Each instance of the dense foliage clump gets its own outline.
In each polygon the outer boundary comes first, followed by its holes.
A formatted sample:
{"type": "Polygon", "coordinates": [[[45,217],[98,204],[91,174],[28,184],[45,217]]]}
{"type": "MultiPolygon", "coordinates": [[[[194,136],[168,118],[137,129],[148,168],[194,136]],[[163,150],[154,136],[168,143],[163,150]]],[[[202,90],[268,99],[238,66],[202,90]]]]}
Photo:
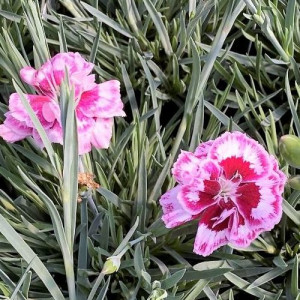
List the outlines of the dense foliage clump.
{"type": "MultiPolygon", "coordinates": [[[[162,212],[158,201],[161,195],[176,184],[170,171],[181,149],[194,151],[199,143],[214,139],[225,131],[242,131],[258,141],[267,151],[278,159],[282,171],[288,176],[298,175],[298,169],[289,165],[279,154],[278,140],[281,136],[289,134],[300,136],[300,127],[298,103],[300,92],[300,32],[299,28],[300,10],[298,2],[293,0],[244,0],[198,0],[146,0],[92,1],[63,0],[59,1],[7,0],[0,2],[0,111],[1,124],[5,117],[9,96],[14,92],[30,94],[35,93],[30,86],[22,82],[19,72],[25,66],[39,67],[51,57],[60,52],[78,52],[95,65],[96,81],[101,82],[112,79],[120,80],[126,118],[116,118],[111,144],[107,150],[93,150],[79,158],[75,155],[76,135],[73,130],[76,125],[69,110],[65,110],[67,120],[73,120],[64,125],[65,135],[72,141],[64,146],[48,143],[43,150],[39,149],[31,138],[14,144],[0,140],[0,295],[14,299],[187,299],[299,299],[298,276],[299,272],[300,218],[299,204],[300,192],[287,184],[285,189],[282,220],[272,231],[261,234],[246,250],[224,246],[206,258],[192,253],[197,221],[171,230],[166,229],[161,219],[162,212]],[[69,225],[75,230],[74,244],[64,237],[69,225]],[[78,185],[76,164],[89,180],[78,185]]],[[[63,84],[60,96],[67,108],[73,95],[68,85],[63,84]]]]}

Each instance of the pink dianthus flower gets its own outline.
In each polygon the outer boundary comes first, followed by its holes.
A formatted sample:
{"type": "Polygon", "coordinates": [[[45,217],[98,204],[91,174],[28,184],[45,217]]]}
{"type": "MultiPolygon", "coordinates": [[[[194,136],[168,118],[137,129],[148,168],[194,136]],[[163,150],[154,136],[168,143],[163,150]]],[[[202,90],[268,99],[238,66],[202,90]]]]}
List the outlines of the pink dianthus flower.
{"type": "MultiPolygon", "coordinates": [[[[61,124],[61,118],[59,102],[60,87],[65,77],[65,70],[68,70],[69,83],[75,90],[76,111],[78,132],[79,154],[83,154],[91,151],[92,146],[99,148],[108,148],[112,133],[113,117],[118,116],[125,116],[120,94],[120,83],[116,80],[112,80],[99,84],[95,83],[95,75],[90,74],[94,66],[93,64],[88,62],[78,53],[67,52],[69,53],[59,53],[45,63],[37,70],[29,66],[21,69],[20,74],[23,81],[34,87],[38,95],[25,95],[29,103],[36,114],[47,134],[50,141],[56,143],[63,144],[63,136],[61,124]]],[[[23,139],[29,136],[33,138],[40,147],[44,146],[42,141],[23,105],[19,95],[15,93],[10,96],[9,103],[9,111],[5,114],[6,118],[4,122],[0,127],[0,135],[8,142],[12,143],[23,139]]]]}
{"type": "Polygon", "coordinates": [[[163,220],[167,228],[175,227],[194,219],[200,219],[194,245],[194,252],[204,256],[210,255],[214,250],[228,243],[239,248],[246,248],[262,232],[269,231],[280,221],[282,214],[282,195],[287,177],[279,169],[276,159],[265,150],[260,144],[243,133],[237,132],[230,133],[226,132],[217,139],[200,144],[194,153],[185,151],[181,152],[172,170],[173,175],[179,184],[164,194],[160,200],[163,210],[163,220]]]}

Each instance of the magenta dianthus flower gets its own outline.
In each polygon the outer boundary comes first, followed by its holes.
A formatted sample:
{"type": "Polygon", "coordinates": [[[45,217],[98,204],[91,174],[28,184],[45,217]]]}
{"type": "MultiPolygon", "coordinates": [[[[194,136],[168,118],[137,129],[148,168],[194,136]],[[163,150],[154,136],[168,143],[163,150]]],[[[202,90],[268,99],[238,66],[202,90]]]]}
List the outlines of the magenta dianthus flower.
{"type": "Polygon", "coordinates": [[[194,245],[194,252],[204,256],[210,255],[214,250],[228,243],[239,248],[246,248],[262,232],[271,230],[280,220],[282,215],[282,195],[286,178],[285,174],[280,171],[276,159],[265,150],[258,142],[239,132],[226,132],[215,140],[200,144],[194,153],[182,151],[173,167],[172,172],[178,185],[164,194],[160,200],[163,210],[163,220],[167,228],[175,227],[194,219],[200,219],[194,245]]]}
{"type": "MultiPolygon", "coordinates": [[[[67,68],[70,85],[74,86],[75,92],[76,112],[78,132],[79,154],[83,154],[91,151],[92,146],[99,148],[108,148],[112,133],[113,117],[118,116],[125,116],[120,94],[120,83],[116,80],[112,80],[99,84],[95,83],[95,75],[90,74],[94,66],[93,64],[88,62],[78,53],[67,52],[69,53],[59,53],[45,63],[37,70],[31,67],[26,67],[20,70],[20,75],[24,82],[34,87],[39,95],[25,95],[29,103],[36,114],[47,134],[50,141],[56,143],[63,144],[63,136],[61,124],[61,120],[60,107],[58,102],[60,87],[65,77],[65,71],[67,68]]],[[[15,93],[10,96],[9,103],[9,111],[5,114],[6,118],[4,122],[0,127],[0,136],[8,142],[12,143],[23,139],[29,136],[33,138],[40,147],[44,146],[42,141],[29,116],[18,94],[15,93]]]]}

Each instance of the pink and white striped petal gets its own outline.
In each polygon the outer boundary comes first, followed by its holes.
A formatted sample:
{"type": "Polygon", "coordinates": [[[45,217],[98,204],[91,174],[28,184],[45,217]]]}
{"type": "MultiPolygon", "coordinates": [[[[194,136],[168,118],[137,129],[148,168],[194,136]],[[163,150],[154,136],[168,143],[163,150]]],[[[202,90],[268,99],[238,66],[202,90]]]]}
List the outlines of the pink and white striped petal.
{"type": "Polygon", "coordinates": [[[227,132],[215,140],[209,152],[209,157],[218,161],[224,170],[224,171],[228,180],[238,172],[242,177],[243,181],[250,181],[257,180],[267,175],[270,171],[272,167],[269,155],[263,147],[254,140],[239,132],[235,132],[231,133],[227,132]]]}
{"type": "Polygon", "coordinates": [[[63,144],[63,137],[62,128],[59,122],[55,122],[52,127],[47,130],[46,131],[47,135],[49,139],[52,143],[56,143],[63,144]]]}
{"type": "Polygon", "coordinates": [[[197,215],[201,213],[205,209],[215,204],[217,200],[216,200],[215,196],[219,193],[220,189],[220,184],[216,181],[210,180],[206,180],[202,181],[198,180],[194,181],[192,185],[183,185],[180,190],[178,194],[178,198],[179,202],[184,209],[188,212],[193,215],[197,215]]]}
{"type": "Polygon", "coordinates": [[[7,114],[6,112],[6,118],[3,124],[0,125],[0,136],[5,140],[10,143],[14,143],[15,142],[23,139],[32,134],[32,129],[27,126],[26,123],[18,120],[13,117],[9,111],[7,114]]]}
{"type": "Polygon", "coordinates": [[[211,141],[204,142],[199,145],[196,149],[195,152],[195,156],[196,156],[201,159],[209,157],[208,156],[208,154],[210,150],[212,145],[213,145],[214,141],[210,140],[211,141]]]}
{"type": "Polygon", "coordinates": [[[200,166],[201,160],[194,155],[193,153],[185,151],[181,151],[176,162],[174,164],[172,169],[172,173],[177,182],[183,184],[188,184],[192,183],[194,179],[198,177],[200,174],[200,166]]]}
{"type": "Polygon", "coordinates": [[[113,118],[98,118],[95,120],[95,124],[92,130],[91,141],[92,145],[96,148],[103,149],[108,148],[112,135],[113,125],[114,123],[113,118]]]}
{"type": "Polygon", "coordinates": [[[272,229],[280,220],[282,215],[282,198],[280,193],[278,193],[278,189],[277,184],[272,181],[266,178],[265,180],[254,183],[247,183],[237,188],[236,204],[240,213],[243,217],[247,226],[253,230],[263,229],[264,231],[268,231],[272,229]]]}
{"type": "Polygon", "coordinates": [[[195,253],[203,256],[207,256],[220,247],[228,243],[227,234],[228,236],[228,219],[226,219],[221,223],[214,226],[214,220],[219,217],[222,211],[218,205],[214,205],[206,209],[201,216],[194,244],[194,251],[195,253]]]}
{"type": "Polygon", "coordinates": [[[248,247],[254,239],[258,236],[261,231],[252,229],[246,224],[244,218],[237,212],[235,212],[230,220],[229,225],[228,235],[227,237],[229,242],[233,247],[244,248],[248,247]]]}
{"type": "Polygon", "coordinates": [[[96,122],[94,118],[91,118],[87,117],[79,111],[76,111],[77,120],[78,140],[79,151],[79,155],[90,152],[92,147],[91,142],[93,132],[96,122]]]}
{"type": "Polygon", "coordinates": [[[180,225],[193,219],[198,216],[194,216],[185,211],[180,204],[178,200],[178,194],[182,186],[178,185],[161,196],[160,200],[159,200],[161,207],[162,205],[163,213],[162,219],[167,228],[172,228],[180,225]]]}
{"type": "Polygon", "coordinates": [[[36,73],[37,71],[33,68],[29,66],[25,67],[20,70],[20,76],[23,81],[30,85],[35,86],[36,84],[36,73]]]}
{"type": "Polygon", "coordinates": [[[111,80],[97,85],[91,90],[83,92],[81,96],[80,100],[77,106],[77,110],[79,110],[84,114],[89,117],[111,118],[117,116],[125,116],[123,109],[123,104],[121,100],[120,89],[120,82],[116,80],[111,80]]]}
{"type": "Polygon", "coordinates": [[[278,193],[281,195],[284,191],[284,187],[287,181],[287,176],[280,170],[279,169],[278,161],[276,160],[274,156],[270,155],[271,159],[272,168],[273,172],[269,175],[269,179],[274,182],[274,184],[278,189],[278,193]]]}

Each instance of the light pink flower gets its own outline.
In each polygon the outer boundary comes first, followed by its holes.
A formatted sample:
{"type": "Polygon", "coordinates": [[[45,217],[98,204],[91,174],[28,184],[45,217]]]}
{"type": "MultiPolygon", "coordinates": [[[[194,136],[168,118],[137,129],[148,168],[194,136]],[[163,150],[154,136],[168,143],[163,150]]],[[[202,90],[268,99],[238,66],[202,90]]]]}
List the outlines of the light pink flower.
{"type": "Polygon", "coordinates": [[[239,132],[227,132],[215,140],[200,144],[194,153],[182,151],[172,170],[173,175],[179,184],[164,194],[160,200],[163,210],[163,220],[167,228],[175,227],[194,219],[200,219],[194,245],[194,252],[204,256],[210,255],[214,250],[228,243],[239,248],[246,248],[261,232],[270,230],[280,221],[282,213],[282,195],[287,177],[279,169],[276,159],[254,140],[239,132]]]}
{"type": "MultiPolygon", "coordinates": [[[[91,151],[92,147],[101,148],[108,148],[112,133],[113,117],[118,116],[125,116],[120,95],[120,83],[116,80],[112,80],[99,84],[95,83],[95,75],[90,75],[94,65],[88,62],[78,53],[61,53],[56,55],[44,64],[37,70],[31,67],[25,67],[20,72],[21,78],[27,83],[33,86],[39,95],[26,95],[26,97],[46,132],[50,141],[56,143],[63,144],[63,136],[61,124],[60,107],[58,102],[60,91],[60,87],[65,77],[66,69],[68,72],[69,84],[74,87],[75,91],[76,111],[78,131],[79,154],[83,154],[91,151]]],[[[23,139],[31,135],[39,146],[44,147],[41,139],[24,107],[18,94],[12,94],[9,100],[9,111],[5,114],[6,119],[0,127],[0,135],[7,141],[12,143],[23,139]]]]}

